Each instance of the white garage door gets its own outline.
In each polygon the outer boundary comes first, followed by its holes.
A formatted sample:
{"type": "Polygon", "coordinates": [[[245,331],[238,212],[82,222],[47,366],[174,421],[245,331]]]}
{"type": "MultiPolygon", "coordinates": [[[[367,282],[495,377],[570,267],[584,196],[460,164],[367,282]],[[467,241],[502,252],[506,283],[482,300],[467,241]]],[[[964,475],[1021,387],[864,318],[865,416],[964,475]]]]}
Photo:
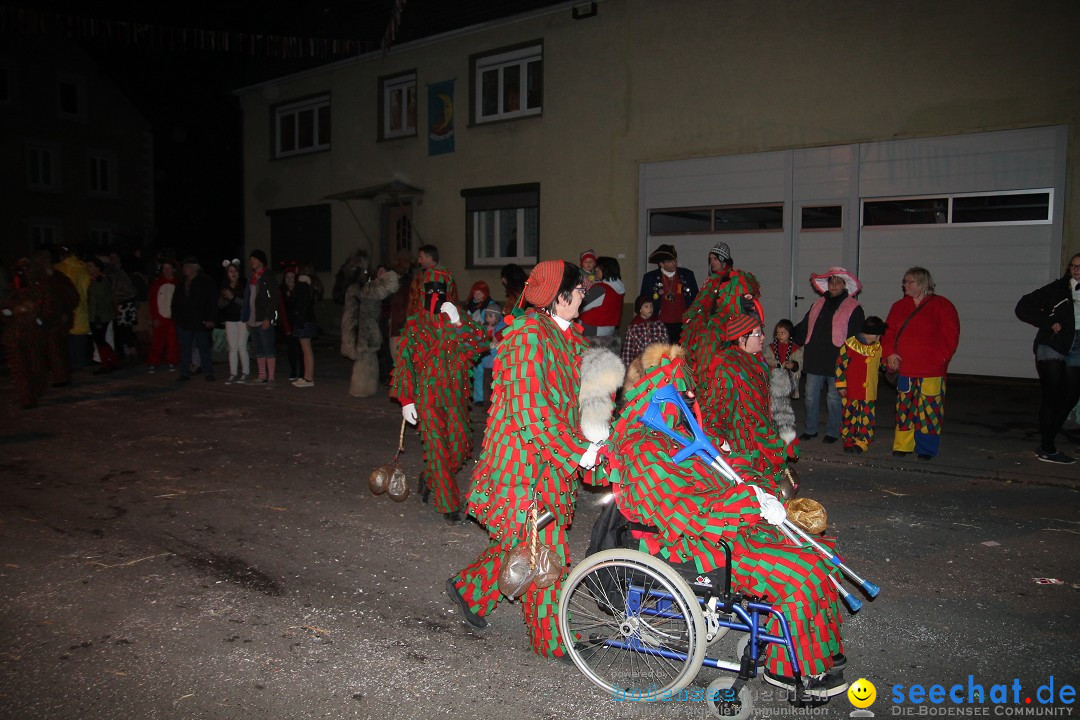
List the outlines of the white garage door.
{"type": "Polygon", "coordinates": [[[752,271],[761,282],[768,324],[784,316],[797,322],[808,309],[808,275],[836,264],[856,269],[865,289],[861,298],[868,314],[885,315],[900,293],[899,282],[907,267],[924,266],[934,275],[938,291],[956,304],[961,320],[961,344],[950,371],[980,375],[1034,377],[1030,348],[1034,330],[1014,319],[1013,308],[1020,296],[1060,275],[1067,129],[1062,126],[643,164],[639,189],[639,266],[644,269],[648,252],[663,242],[677,246],[681,264],[705,279],[707,251],[718,239],[730,245],[738,267],[752,271]],[[720,214],[747,206],[772,206],[780,219],[774,227],[747,232],[711,233],[721,227],[720,214]]]}
{"type": "Polygon", "coordinates": [[[901,296],[900,281],[905,270],[913,265],[928,268],[935,280],[938,292],[956,305],[961,321],[961,342],[950,372],[997,376],[1034,377],[1031,343],[1035,329],[1016,320],[1013,310],[1019,297],[1060,275],[1062,195],[1065,154],[1065,128],[1035,129],[862,145],[859,182],[864,216],[859,242],[859,276],[865,287],[861,300],[868,314],[886,315],[892,303],[901,296]]]}

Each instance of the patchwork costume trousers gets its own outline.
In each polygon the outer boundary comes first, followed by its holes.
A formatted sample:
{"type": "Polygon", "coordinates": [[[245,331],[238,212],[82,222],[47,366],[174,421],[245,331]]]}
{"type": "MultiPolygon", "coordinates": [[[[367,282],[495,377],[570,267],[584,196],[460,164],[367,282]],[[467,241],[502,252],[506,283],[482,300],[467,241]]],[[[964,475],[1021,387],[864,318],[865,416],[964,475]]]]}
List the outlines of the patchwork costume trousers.
{"type": "Polygon", "coordinates": [[[944,409],[943,403],[946,390],[945,377],[910,378],[902,375],[898,378],[897,391],[896,420],[893,451],[913,452],[934,457],[939,451],[944,409]]]}

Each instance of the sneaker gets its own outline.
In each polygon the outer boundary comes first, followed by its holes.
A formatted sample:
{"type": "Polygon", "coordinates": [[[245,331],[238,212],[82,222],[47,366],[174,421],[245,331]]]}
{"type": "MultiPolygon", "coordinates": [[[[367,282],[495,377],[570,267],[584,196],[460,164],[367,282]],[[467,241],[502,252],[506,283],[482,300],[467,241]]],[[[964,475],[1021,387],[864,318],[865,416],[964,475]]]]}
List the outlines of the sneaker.
{"type": "Polygon", "coordinates": [[[170,364],[168,367],[168,372],[174,372],[176,371],[176,367],[174,364],[170,364]]]}
{"type": "Polygon", "coordinates": [[[242,374],[237,376],[233,383],[237,384],[246,384],[248,379],[248,374],[242,374]]]}
{"type": "Polygon", "coordinates": [[[822,441],[825,444],[831,444],[837,442],[838,438],[830,435],[826,435],[822,441]]]}
{"type": "Polygon", "coordinates": [[[147,369],[148,374],[153,374],[157,371],[155,366],[151,366],[147,369]]]}
{"type": "Polygon", "coordinates": [[[1036,448],[1035,453],[1038,460],[1050,463],[1066,465],[1075,463],[1075,458],[1060,452],[1061,451],[1048,452],[1041,448],[1036,448]]]}
{"type": "Polygon", "coordinates": [[[453,578],[448,578],[445,584],[445,589],[447,594],[454,602],[458,607],[461,612],[463,620],[469,625],[475,629],[479,630],[487,627],[487,623],[485,619],[470,610],[466,601],[458,591],[453,578]]]}
{"type": "Polygon", "coordinates": [[[224,384],[229,385],[235,383],[238,376],[234,375],[230,375],[224,380],[224,384]]]}
{"type": "Polygon", "coordinates": [[[813,433],[804,433],[798,438],[803,441],[812,439],[817,437],[817,432],[813,433]]]}
{"type": "MultiPolygon", "coordinates": [[[[804,676],[803,681],[804,691],[810,700],[825,701],[846,691],[850,685],[843,679],[843,669],[834,669],[829,672],[813,676],[804,676]]],[[[764,679],[766,683],[785,689],[793,693],[796,691],[796,686],[793,678],[774,674],[766,669],[764,679]]]]}
{"type": "Polygon", "coordinates": [[[307,380],[303,378],[299,378],[294,382],[292,383],[294,387],[301,388],[309,388],[314,386],[314,380],[307,380]]]}
{"type": "Polygon", "coordinates": [[[290,375],[288,379],[291,382],[293,382],[301,378],[297,375],[290,375]]]}
{"type": "Polygon", "coordinates": [[[901,458],[905,457],[911,453],[904,451],[894,450],[891,454],[895,457],[901,458]]]}

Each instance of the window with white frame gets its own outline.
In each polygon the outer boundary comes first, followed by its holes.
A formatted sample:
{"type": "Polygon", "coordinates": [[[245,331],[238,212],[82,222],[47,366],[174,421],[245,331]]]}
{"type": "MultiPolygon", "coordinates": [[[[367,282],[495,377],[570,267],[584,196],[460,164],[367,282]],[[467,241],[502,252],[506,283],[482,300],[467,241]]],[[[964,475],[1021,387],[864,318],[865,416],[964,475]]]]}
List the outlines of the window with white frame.
{"type": "Polygon", "coordinates": [[[116,160],[115,155],[108,153],[99,153],[91,152],[88,157],[88,191],[91,195],[102,196],[113,196],[117,193],[116,180],[116,160]]]}
{"type": "Polygon", "coordinates": [[[403,74],[381,78],[379,105],[380,109],[379,134],[380,139],[417,136],[417,79],[415,71],[403,74]]]}
{"type": "Polygon", "coordinates": [[[497,267],[511,262],[527,266],[536,264],[538,255],[540,184],[532,184],[469,189],[460,192],[466,201],[467,251],[466,263],[468,267],[497,267]]]}
{"type": "Polygon", "coordinates": [[[57,191],[61,190],[59,172],[59,147],[54,145],[32,144],[27,147],[27,184],[29,189],[36,190],[57,191]]]}
{"type": "Polygon", "coordinates": [[[1052,223],[1053,189],[1034,189],[1030,190],[982,193],[965,193],[937,196],[867,199],[863,201],[863,226],[964,224],[968,225],[1033,224],[1047,224],[1052,223]]]}
{"type": "Polygon", "coordinates": [[[59,221],[50,219],[39,219],[30,221],[30,239],[32,247],[37,248],[47,247],[59,243],[61,240],[60,225],[59,221]]]}
{"type": "Polygon", "coordinates": [[[472,83],[471,92],[473,101],[471,111],[472,121],[477,123],[539,115],[542,111],[543,81],[543,44],[531,42],[529,45],[474,55],[470,59],[472,83]]]}
{"type": "Polygon", "coordinates": [[[330,95],[323,95],[273,107],[274,139],[274,156],[278,158],[330,149],[330,95]]]}

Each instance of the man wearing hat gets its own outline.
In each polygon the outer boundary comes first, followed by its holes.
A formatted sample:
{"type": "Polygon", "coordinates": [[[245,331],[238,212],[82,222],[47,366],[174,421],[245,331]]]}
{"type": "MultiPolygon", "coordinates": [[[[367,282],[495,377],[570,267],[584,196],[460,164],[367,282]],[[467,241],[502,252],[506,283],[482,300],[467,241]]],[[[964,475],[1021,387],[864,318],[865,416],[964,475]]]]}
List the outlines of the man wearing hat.
{"type": "Polygon", "coordinates": [[[677,344],[680,340],[683,327],[683,316],[698,295],[698,283],[692,270],[678,267],[676,248],[670,244],[661,244],[649,255],[648,262],[657,264],[658,268],[645,274],[643,278],[639,295],[650,298],[653,303],[654,311],[665,326],[672,344],[677,344]]]}
{"type": "Polygon", "coordinates": [[[272,389],[274,383],[276,366],[275,330],[278,315],[279,301],[279,289],[267,267],[267,255],[260,249],[254,249],[249,257],[249,265],[251,272],[244,304],[241,313],[241,320],[248,325],[258,371],[256,383],[272,389]]]}
{"type": "Polygon", "coordinates": [[[457,472],[472,452],[472,424],[470,418],[471,373],[477,359],[487,347],[482,329],[468,319],[463,323],[457,305],[447,301],[449,274],[435,271],[428,276],[434,279],[425,284],[425,309],[409,317],[402,330],[399,355],[392,372],[390,395],[401,403],[404,420],[419,427],[424,457],[421,492],[424,503],[433,493],[435,510],[443,513],[448,523],[459,523],[463,502],[455,478],[457,472]]]}
{"type": "Polygon", "coordinates": [[[811,274],[810,285],[820,296],[791,334],[793,342],[804,347],[804,368],[806,376],[805,412],[805,431],[799,438],[804,441],[817,437],[821,394],[823,389],[827,392],[827,420],[824,443],[835,443],[841,435],[842,405],[836,386],[836,369],[839,352],[846,340],[860,331],[864,321],[864,310],[854,298],[861,290],[861,284],[854,275],[842,267],[835,266],[820,274],[811,274]]]}
{"type": "Polygon", "coordinates": [[[193,344],[198,350],[206,381],[214,381],[210,337],[210,331],[215,325],[217,309],[217,287],[208,275],[203,272],[197,257],[190,255],[184,258],[182,265],[182,280],[176,284],[171,303],[171,316],[176,327],[180,348],[180,370],[179,383],[191,379],[192,351],[193,344]]]}
{"type": "MultiPolygon", "coordinates": [[[[590,442],[580,430],[579,390],[581,357],[586,346],[575,320],[584,295],[582,271],[571,263],[555,260],[537,263],[530,276],[522,297],[535,308],[516,316],[506,330],[494,363],[492,397],[482,451],[473,476],[474,485],[468,504],[469,512],[490,534],[489,545],[474,562],[446,581],[446,591],[470,626],[479,629],[487,625],[485,618],[500,604],[498,578],[504,555],[525,538],[530,513],[550,511],[555,520],[539,531],[539,541],[555,551],[566,563],[569,559],[565,532],[573,518],[577,490],[583,471],[594,467],[601,442],[590,442]]],[[[562,579],[543,590],[532,585],[520,599],[533,651],[547,657],[561,657],[564,653],[558,634],[557,609],[562,579]]],[[[589,472],[585,481],[596,482],[589,472]]]]}

